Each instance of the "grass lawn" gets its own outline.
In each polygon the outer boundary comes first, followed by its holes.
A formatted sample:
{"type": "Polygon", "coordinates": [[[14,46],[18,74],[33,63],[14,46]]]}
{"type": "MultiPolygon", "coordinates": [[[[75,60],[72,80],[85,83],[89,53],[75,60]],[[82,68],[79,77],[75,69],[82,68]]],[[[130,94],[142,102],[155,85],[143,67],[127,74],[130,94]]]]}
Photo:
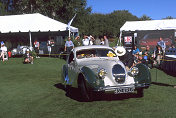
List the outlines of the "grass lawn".
{"type": "Polygon", "coordinates": [[[132,95],[128,96],[121,96],[117,95],[112,97],[112,99],[107,99],[105,98],[100,101],[96,100],[92,102],[81,102],[75,98],[67,96],[64,90],[56,86],[60,84],[60,70],[65,61],[57,58],[45,58],[35,59],[34,64],[22,64],[22,58],[13,58],[8,61],[4,62],[0,61],[0,118],[79,118],[77,117],[86,118],[125,118],[133,117],[135,118],[162,117],[176,117],[176,88],[173,88],[173,85],[176,85],[176,77],[170,76],[159,70],[153,69],[151,70],[152,78],[153,83],[150,88],[144,91],[144,98],[136,98],[132,95]]]}

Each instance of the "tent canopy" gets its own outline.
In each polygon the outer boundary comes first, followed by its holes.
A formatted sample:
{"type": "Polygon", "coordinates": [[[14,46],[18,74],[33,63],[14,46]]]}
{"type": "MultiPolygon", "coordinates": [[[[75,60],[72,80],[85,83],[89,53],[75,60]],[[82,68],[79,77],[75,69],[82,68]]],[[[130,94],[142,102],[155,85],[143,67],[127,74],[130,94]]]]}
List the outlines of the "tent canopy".
{"type": "Polygon", "coordinates": [[[127,21],[120,29],[121,33],[123,31],[129,31],[144,30],[167,30],[176,29],[176,19],[170,19],[166,20],[157,20],[141,21],[127,21]]]}
{"type": "MultiPolygon", "coordinates": [[[[1,33],[18,32],[43,32],[54,31],[52,32],[59,31],[68,31],[68,27],[67,24],[65,24],[50,18],[45,16],[38,13],[33,13],[35,14],[30,14],[16,15],[0,16],[0,31],[1,33]]],[[[72,27],[71,25],[70,30],[72,32],[78,32],[78,28],[72,27]]]]}

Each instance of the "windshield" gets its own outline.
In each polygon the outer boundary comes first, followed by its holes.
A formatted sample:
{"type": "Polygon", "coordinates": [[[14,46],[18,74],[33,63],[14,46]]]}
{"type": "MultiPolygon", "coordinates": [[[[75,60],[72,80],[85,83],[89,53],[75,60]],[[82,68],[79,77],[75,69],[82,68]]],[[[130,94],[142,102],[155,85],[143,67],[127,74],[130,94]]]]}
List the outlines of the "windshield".
{"type": "Polygon", "coordinates": [[[117,56],[113,50],[109,49],[82,49],[84,50],[80,50],[76,52],[76,57],[79,59],[86,58],[101,57],[117,57],[117,56]]]}

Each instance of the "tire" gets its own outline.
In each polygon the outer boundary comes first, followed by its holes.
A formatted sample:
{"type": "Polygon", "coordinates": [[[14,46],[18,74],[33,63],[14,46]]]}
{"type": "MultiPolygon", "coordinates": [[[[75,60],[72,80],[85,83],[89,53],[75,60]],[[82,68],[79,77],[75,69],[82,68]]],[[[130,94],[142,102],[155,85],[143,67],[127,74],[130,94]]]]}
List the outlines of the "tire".
{"type": "Polygon", "coordinates": [[[143,88],[139,88],[138,90],[137,88],[137,97],[143,97],[144,95],[144,89],[143,88]]]}
{"type": "Polygon", "coordinates": [[[78,87],[80,91],[81,95],[81,97],[83,100],[84,101],[88,102],[92,101],[92,97],[93,99],[92,95],[92,91],[88,90],[84,79],[80,79],[79,84],[78,82],[78,87]]]}

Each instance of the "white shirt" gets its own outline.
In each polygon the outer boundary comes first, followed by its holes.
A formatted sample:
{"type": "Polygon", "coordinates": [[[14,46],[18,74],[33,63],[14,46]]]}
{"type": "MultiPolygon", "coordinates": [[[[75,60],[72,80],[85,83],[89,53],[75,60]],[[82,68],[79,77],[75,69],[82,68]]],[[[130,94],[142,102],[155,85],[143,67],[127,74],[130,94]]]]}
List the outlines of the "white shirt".
{"type": "Polygon", "coordinates": [[[1,50],[5,52],[7,51],[7,47],[5,46],[3,46],[2,48],[1,46],[1,50]]]}
{"type": "Polygon", "coordinates": [[[89,44],[90,39],[88,38],[82,40],[84,46],[88,46],[89,44]]]}

